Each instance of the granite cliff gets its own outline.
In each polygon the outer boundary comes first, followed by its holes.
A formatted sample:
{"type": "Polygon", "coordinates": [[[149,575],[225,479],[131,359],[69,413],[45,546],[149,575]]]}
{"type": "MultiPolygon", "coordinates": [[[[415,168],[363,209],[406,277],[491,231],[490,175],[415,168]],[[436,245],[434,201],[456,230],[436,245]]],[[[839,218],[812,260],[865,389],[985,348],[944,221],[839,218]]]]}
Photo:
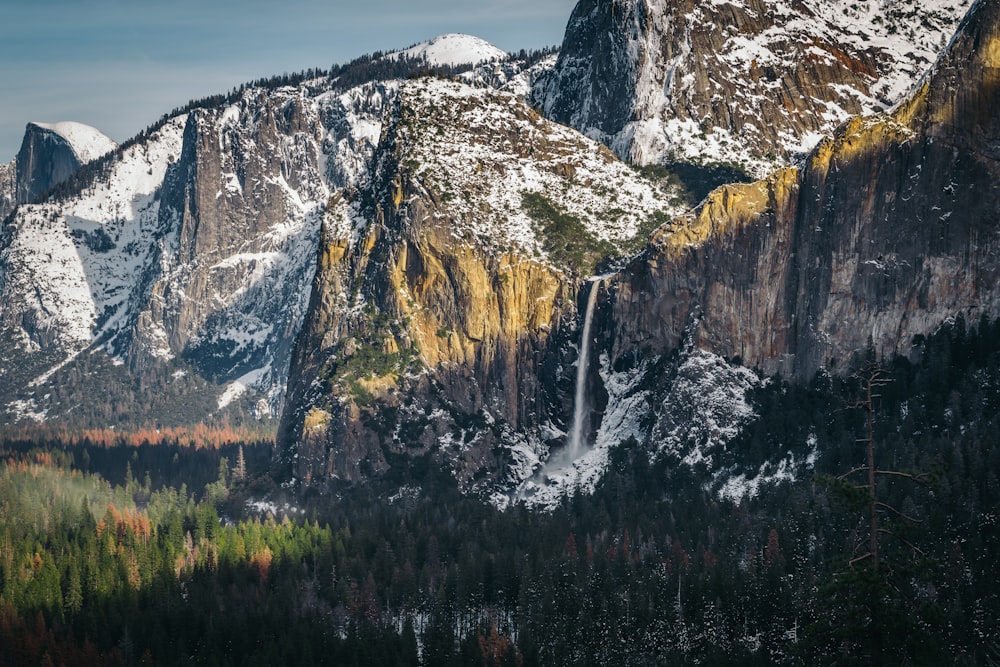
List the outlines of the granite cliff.
{"type": "Polygon", "coordinates": [[[1000,314],[998,272],[1000,190],[997,186],[999,125],[994,111],[1000,103],[996,52],[1000,25],[996,3],[978,2],[964,20],[950,48],[909,98],[890,112],[854,119],[816,147],[800,170],[782,170],[764,182],[720,188],[699,209],[658,232],[648,251],[616,280],[612,358],[678,347],[687,328],[695,344],[764,371],[808,380],[818,369],[845,370],[871,350],[878,358],[907,353],[915,338],[929,333],[948,318],[961,314],[969,321],[1000,314]]]}
{"type": "Polygon", "coordinates": [[[698,2],[691,0],[582,0],[575,6],[555,68],[536,82],[532,99],[548,115],[610,145],[620,156],[637,163],[730,161],[760,175],[808,152],[822,137],[851,116],[884,110],[902,98],[933,61],[969,5],[969,0],[892,0],[851,0],[788,2],[773,0],[698,2]]]}
{"type": "Polygon", "coordinates": [[[353,481],[390,474],[417,481],[441,468],[450,472],[464,490],[485,493],[514,486],[530,474],[559,432],[568,404],[567,336],[576,330],[576,282],[602,262],[642,245],[648,231],[677,211],[674,189],[638,175],[601,145],[543,119],[516,96],[433,79],[403,83],[385,125],[367,187],[336,192],[326,213],[310,310],[293,361],[288,404],[280,434],[286,473],[295,484],[323,486],[330,478],[353,481]]]}

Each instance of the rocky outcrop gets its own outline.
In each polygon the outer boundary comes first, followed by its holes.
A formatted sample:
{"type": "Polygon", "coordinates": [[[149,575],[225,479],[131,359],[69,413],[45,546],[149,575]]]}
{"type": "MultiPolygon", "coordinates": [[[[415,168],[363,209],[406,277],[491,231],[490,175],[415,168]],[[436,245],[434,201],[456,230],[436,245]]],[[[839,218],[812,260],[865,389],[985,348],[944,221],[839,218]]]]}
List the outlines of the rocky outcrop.
{"type": "Polygon", "coordinates": [[[162,227],[171,231],[160,259],[161,273],[150,280],[148,306],[139,314],[130,355],[134,368],[160,355],[175,354],[189,360],[204,376],[227,382],[254,372],[253,383],[274,389],[274,399],[281,396],[292,341],[304,314],[320,219],[329,193],[324,179],[321,146],[326,132],[312,102],[299,91],[255,92],[227,108],[195,110],[187,118],[182,148],[161,189],[159,215],[162,227]]]}
{"type": "Polygon", "coordinates": [[[296,348],[280,436],[286,471],[298,483],[322,487],[331,479],[357,480],[383,476],[419,477],[444,469],[465,490],[484,492],[513,486],[529,474],[548,447],[542,425],[563,419],[571,373],[562,370],[567,331],[575,330],[575,287],[580,270],[592,270],[591,256],[641,241],[640,231],[674,209],[669,200],[675,192],[639,176],[602,147],[572,131],[543,120],[517,97],[427,78],[404,84],[382,137],[369,186],[336,194],[325,218],[310,312],[296,348]],[[569,233],[561,247],[550,242],[569,233]]]}
{"type": "Polygon", "coordinates": [[[78,123],[63,122],[54,124],[31,123],[27,125],[21,147],[16,159],[16,203],[24,204],[33,202],[57,185],[65,181],[84,164],[115,148],[114,142],[95,129],[78,123]]]}
{"type": "Polygon", "coordinates": [[[738,356],[748,365],[805,379],[821,367],[841,372],[870,351],[881,358],[910,350],[914,337],[930,333],[947,318],[961,314],[971,321],[1000,315],[1000,230],[999,226],[1000,125],[994,113],[1000,102],[1000,10],[995,2],[976,2],[950,48],[912,96],[891,113],[853,120],[816,148],[800,171],[787,170],[757,184],[726,187],[714,192],[699,211],[676,221],[657,236],[648,252],[621,275],[614,298],[613,358],[635,355],[637,349],[653,354],[679,346],[688,327],[695,344],[727,357],[738,356]]]}
{"type": "Polygon", "coordinates": [[[16,160],[6,164],[0,164],[0,221],[6,218],[13,210],[16,205],[16,160]]]}
{"type": "Polygon", "coordinates": [[[737,162],[758,173],[809,151],[819,139],[850,116],[882,110],[897,101],[931,64],[971,1],[887,2],[876,0],[789,3],[770,0],[699,2],[692,0],[581,0],[573,11],[555,70],[537,84],[533,98],[547,116],[570,125],[610,145],[621,157],[640,163],[680,160],[737,162]]]}

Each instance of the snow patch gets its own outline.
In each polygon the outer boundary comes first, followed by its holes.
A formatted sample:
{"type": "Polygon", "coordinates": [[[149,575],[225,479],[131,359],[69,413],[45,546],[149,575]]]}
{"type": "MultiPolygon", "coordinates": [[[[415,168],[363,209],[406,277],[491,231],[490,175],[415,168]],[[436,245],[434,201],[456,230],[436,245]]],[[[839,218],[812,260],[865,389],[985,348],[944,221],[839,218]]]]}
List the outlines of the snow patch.
{"type": "Polygon", "coordinates": [[[661,417],[654,429],[652,439],[658,455],[670,456],[691,467],[702,466],[713,471],[714,460],[740,432],[744,425],[757,417],[748,394],[762,382],[751,369],[730,364],[719,356],[698,348],[687,351],[661,407],[661,417]]]}
{"type": "Polygon", "coordinates": [[[266,377],[270,372],[270,365],[263,368],[257,369],[245,374],[236,380],[229,384],[219,397],[217,401],[217,409],[222,410],[240,397],[249,389],[257,386],[261,379],[266,377]]]}
{"type": "Polygon", "coordinates": [[[745,473],[736,474],[731,470],[721,471],[715,474],[709,487],[717,487],[716,494],[720,500],[726,500],[739,504],[745,500],[755,498],[763,487],[769,485],[776,485],[783,482],[794,482],[804,471],[813,469],[818,458],[817,439],[814,433],[809,436],[806,443],[810,448],[810,452],[803,460],[791,452],[775,463],[769,461],[762,464],[755,475],[749,478],[745,473]]]}

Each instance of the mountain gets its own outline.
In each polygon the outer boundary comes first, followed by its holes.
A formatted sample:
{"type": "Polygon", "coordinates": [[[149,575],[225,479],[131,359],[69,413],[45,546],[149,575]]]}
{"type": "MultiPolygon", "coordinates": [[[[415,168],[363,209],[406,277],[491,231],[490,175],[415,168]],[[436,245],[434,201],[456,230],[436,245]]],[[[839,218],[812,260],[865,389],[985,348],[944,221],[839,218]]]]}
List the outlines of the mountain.
{"type": "MultiPolygon", "coordinates": [[[[13,421],[28,418],[89,426],[154,423],[188,424],[228,417],[237,421],[277,416],[283,402],[291,346],[305,316],[322,218],[335,192],[365,185],[388,105],[396,103],[397,80],[429,66],[427,59],[402,55],[395,58],[362,58],[325,76],[275,79],[189,105],[75,174],[46,201],[22,205],[5,224],[0,242],[0,329],[4,334],[0,348],[0,401],[13,421]]],[[[74,124],[33,125],[16,162],[18,174],[31,169],[52,171],[98,153],[99,141],[74,124]]],[[[430,43],[428,54],[445,53],[454,64],[462,60],[461,45],[469,58],[503,53],[471,38],[449,36],[430,43]]],[[[489,65],[489,78],[515,76],[519,66],[509,58],[502,67],[489,65]]],[[[471,70],[471,64],[445,66],[449,74],[471,70]]]]}
{"type": "Polygon", "coordinates": [[[557,64],[535,87],[533,101],[547,117],[572,126],[612,147],[622,157],[641,164],[680,161],[736,163],[759,176],[809,152],[823,136],[852,116],[885,110],[902,98],[935,59],[970,4],[970,0],[841,0],[786,2],[782,0],[745,0],[702,2],[691,0],[580,0],[571,15],[557,64]]]}
{"type": "Polygon", "coordinates": [[[335,194],[324,220],[320,261],[309,312],[293,359],[287,406],[280,434],[284,476],[295,484],[322,486],[330,479],[354,481],[387,475],[421,478],[443,468],[453,474],[463,490],[485,493],[517,484],[530,473],[549,446],[544,442],[562,435],[552,421],[565,412],[573,351],[565,351],[567,328],[573,334],[578,281],[609,256],[625,257],[642,247],[649,232],[679,210],[676,188],[642,176],[597,142],[543,119],[516,95],[430,78],[402,83],[386,120],[367,184],[335,194]]]}
{"type": "Polygon", "coordinates": [[[117,144],[95,128],[77,122],[62,122],[51,124],[33,122],[27,124],[21,147],[17,156],[10,164],[0,165],[0,220],[9,215],[16,205],[33,202],[70,177],[83,165],[115,149],[117,144]]]}
{"type": "MultiPolygon", "coordinates": [[[[352,481],[381,477],[410,484],[445,467],[465,490],[549,506],[570,488],[594,488],[615,449],[627,444],[702,470],[719,493],[736,499],[768,482],[791,478],[818,455],[808,442],[757,469],[759,474],[721,467],[728,445],[756,416],[750,394],[773,374],[808,382],[817,371],[846,374],[872,353],[881,360],[903,353],[958,314],[970,321],[1000,315],[994,223],[997,201],[992,40],[992,11],[981,2],[972,9],[948,51],[908,98],[891,111],[852,120],[813,150],[802,169],[784,168],[761,182],[721,187],[697,209],[675,217],[656,231],[648,247],[624,267],[564,263],[574,252],[556,254],[537,236],[520,237],[520,215],[539,211],[529,189],[521,194],[521,212],[512,193],[537,182],[510,164],[538,159],[523,127],[499,115],[486,126],[512,129],[469,137],[447,120],[485,113],[503,99],[427,82],[434,95],[408,85],[377,152],[371,189],[349,194],[328,213],[320,271],[293,367],[289,406],[280,437],[286,478],[308,485],[330,478],[352,481]],[[587,405],[582,420],[591,446],[568,457],[564,445],[573,410],[574,365],[589,346],[590,363],[579,376],[587,405]],[[525,267],[525,256],[557,269],[535,270],[497,286],[505,267],[490,260],[498,247],[513,253],[510,264],[525,267]],[[529,317],[507,303],[506,284],[524,299],[546,306],[529,317]],[[581,342],[587,298],[595,293],[593,332],[581,342]],[[492,148],[472,159],[465,147],[486,140],[492,148]],[[511,172],[517,174],[515,190],[496,190],[511,172]],[[601,270],[606,274],[589,284],[582,279],[601,270]],[[485,183],[468,178],[481,172],[491,175],[485,183]]],[[[554,167],[569,183],[545,187],[546,198],[579,183],[605,193],[603,184],[623,180],[581,173],[579,154],[560,148],[565,163],[554,167]]],[[[572,202],[556,198],[546,214],[560,221],[572,202]]],[[[600,219],[614,220],[610,203],[585,206],[600,219]]]]}
{"type": "MultiPolygon", "coordinates": [[[[600,143],[538,114],[532,100],[557,119],[574,107],[573,125],[592,128],[589,113],[605,113],[606,131],[590,133],[640,161],[612,139],[615,117],[641,118],[635,104],[673,50],[664,27],[691,29],[697,53],[671,56],[689,93],[724,101],[768,78],[724,64],[740,43],[735,34],[711,37],[701,23],[732,14],[744,40],[767,40],[773,54],[797,55],[809,30],[814,57],[787,71],[767,60],[784,87],[762,87],[757,112],[805,87],[844,92],[845,80],[888,103],[914,78],[957,4],[887,12],[928,26],[904,30],[915,47],[904,57],[899,43],[807,5],[715,3],[672,18],[665,5],[582,1],[575,11],[559,58],[518,60],[467,36],[449,35],[399,53],[367,57],[323,75],[262,82],[185,108],[77,174],[45,202],[21,206],[5,225],[0,243],[0,399],[11,418],[93,425],[257,420],[281,414],[275,475],[289,488],[327,488],[331,482],[382,479],[399,486],[439,477],[503,505],[513,498],[549,505],[571,488],[593,489],[617,449],[626,444],[704,466],[756,416],[749,394],[774,372],[802,381],[821,369],[844,373],[870,347],[882,357],[900,351],[952,315],[994,314],[990,256],[961,248],[993,248],[978,231],[997,205],[984,179],[994,165],[958,146],[990,146],[991,135],[975,114],[933,122],[911,102],[848,124],[817,148],[802,167],[781,169],[763,181],[716,189],[697,210],[672,173],[628,165],[600,143]],[[689,74],[691,62],[713,67],[710,79],[689,74]],[[587,33],[596,49],[580,65],[587,33]],[[729,88],[716,80],[732,71],[729,88]]],[[[983,109],[992,108],[978,68],[968,67],[953,75],[983,109]]],[[[958,62],[961,36],[912,99],[922,99],[958,62]]],[[[740,145],[752,152],[780,140],[777,134],[740,145]]],[[[846,16],[874,9],[836,5],[846,16]]],[[[805,465],[807,451],[784,466],[805,465]]]]}
{"type": "MultiPolygon", "coordinates": [[[[818,374],[850,374],[868,359],[889,360],[895,355],[921,357],[925,338],[959,318],[972,323],[1000,317],[1000,235],[997,228],[1000,127],[993,111],[1000,102],[1000,12],[994,2],[975,3],[950,47],[913,94],[892,111],[852,120],[814,149],[801,170],[784,169],[762,182],[722,187],[711,194],[701,207],[657,231],[648,249],[609,282],[602,335],[607,367],[630,379],[631,391],[611,392],[605,416],[639,404],[647,407],[645,446],[702,471],[721,494],[740,497],[748,471],[725,470],[726,446],[755,415],[749,393],[761,382],[742,366],[807,384],[818,374]]],[[[762,466],[758,483],[789,477],[816,455],[815,445],[802,442],[762,466]]]]}
{"type": "MultiPolygon", "coordinates": [[[[99,351],[112,363],[126,363],[130,372],[164,389],[191,371],[222,385],[214,399],[197,392],[202,415],[224,407],[251,385],[267,400],[253,409],[269,413],[280,405],[289,346],[306,307],[320,216],[329,194],[328,183],[351,179],[352,160],[361,160],[372,120],[361,107],[377,105],[378,91],[367,91],[368,100],[330,94],[320,99],[306,96],[301,89],[249,90],[231,104],[178,115],[98,168],[65,199],[21,207],[5,229],[0,283],[7,305],[1,314],[14,342],[40,361],[33,371],[39,384],[65,381],[53,374],[54,364],[73,359],[84,350],[99,351]],[[341,145],[357,143],[344,163],[334,159],[341,145]]],[[[33,414],[72,410],[72,398],[42,405],[35,397],[19,397],[33,414]]],[[[34,367],[29,360],[18,372],[34,367]]]]}
{"type": "Polygon", "coordinates": [[[32,122],[27,125],[24,138],[16,159],[16,200],[18,204],[30,203],[70,177],[83,165],[115,149],[118,144],[94,128],[77,122],[62,122],[51,124],[32,122]]]}

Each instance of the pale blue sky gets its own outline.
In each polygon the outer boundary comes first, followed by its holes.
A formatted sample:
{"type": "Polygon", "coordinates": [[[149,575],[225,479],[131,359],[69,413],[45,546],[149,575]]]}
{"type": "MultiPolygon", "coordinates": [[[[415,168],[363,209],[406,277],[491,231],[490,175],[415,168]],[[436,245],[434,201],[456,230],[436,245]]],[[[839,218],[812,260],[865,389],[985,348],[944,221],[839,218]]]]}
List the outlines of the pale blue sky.
{"type": "Polygon", "coordinates": [[[168,112],[194,98],[226,92],[234,86],[257,78],[345,62],[365,53],[401,48],[451,31],[477,35],[508,51],[559,44],[575,0],[328,0],[285,0],[281,2],[255,0],[0,0],[0,163],[10,161],[18,151],[26,122],[77,121],[93,125],[120,143],[168,112]]]}

